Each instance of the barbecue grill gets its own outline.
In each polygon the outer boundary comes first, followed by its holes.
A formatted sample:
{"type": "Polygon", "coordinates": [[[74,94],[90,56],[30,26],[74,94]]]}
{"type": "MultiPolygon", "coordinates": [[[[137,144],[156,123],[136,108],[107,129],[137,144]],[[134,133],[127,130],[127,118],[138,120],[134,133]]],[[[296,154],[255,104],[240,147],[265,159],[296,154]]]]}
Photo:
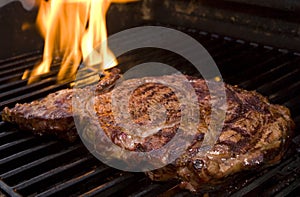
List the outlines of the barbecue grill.
{"type": "MultiPolygon", "coordinates": [[[[138,3],[112,6],[108,14],[108,29],[111,34],[127,28],[143,25],[158,25],[176,29],[188,34],[200,42],[211,54],[219,68],[225,81],[230,84],[235,84],[247,90],[256,90],[269,98],[271,102],[281,104],[289,107],[296,125],[295,135],[292,143],[284,159],[278,165],[254,172],[242,172],[208,194],[212,196],[253,196],[259,194],[266,196],[295,196],[300,194],[300,187],[300,83],[299,77],[300,69],[300,38],[299,25],[296,12],[300,10],[299,1],[250,1],[238,0],[216,1],[212,2],[204,1],[162,0],[164,1],[146,0],[138,3]]],[[[51,137],[37,137],[29,133],[19,131],[17,127],[0,121],[0,194],[12,196],[112,196],[192,196],[196,195],[179,188],[179,183],[175,181],[161,182],[152,182],[142,173],[135,173],[125,172],[108,167],[93,157],[79,141],[72,143],[66,143],[51,137]]],[[[57,90],[70,87],[72,80],[56,83],[56,75],[58,71],[60,60],[56,60],[50,73],[43,75],[40,81],[29,85],[21,77],[26,69],[30,69],[41,60],[43,42],[35,29],[31,27],[23,31],[18,31],[25,22],[33,22],[36,15],[37,10],[25,11],[19,2],[13,2],[0,9],[0,17],[6,20],[0,20],[1,28],[0,33],[2,45],[0,52],[0,111],[6,106],[12,107],[17,103],[28,102],[42,97],[57,90]]],[[[140,63],[152,61],[159,61],[180,69],[184,66],[183,72],[193,75],[193,69],[189,70],[189,63],[183,58],[168,51],[148,48],[128,52],[119,58],[119,67],[124,71],[129,68],[140,63]]]]}

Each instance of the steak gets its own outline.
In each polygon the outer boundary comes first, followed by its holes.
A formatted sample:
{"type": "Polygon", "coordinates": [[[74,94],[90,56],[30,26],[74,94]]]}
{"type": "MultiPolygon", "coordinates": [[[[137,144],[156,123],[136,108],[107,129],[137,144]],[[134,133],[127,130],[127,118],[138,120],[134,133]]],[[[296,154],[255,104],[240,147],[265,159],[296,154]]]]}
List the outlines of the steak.
{"type": "MultiPolygon", "coordinates": [[[[188,190],[199,191],[205,186],[217,184],[238,172],[266,167],[278,163],[282,158],[293,134],[294,126],[289,110],[283,106],[272,104],[260,94],[254,91],[247,91],[231,85],[225,84],[226,102],[227,107],[224,123],[220,132],[215,140],[211,139],[212,146],[208,149],[202,146],[206,135],[209,135],[213,102],[217,108],[216,112],[224,110],[224,106],[218,104],[220,98],[212,98],[206,80],[186,76],[186,81],[179,84],[177,75],[138,78],[121,81],[112,90],[112,85],[120,77],[116,69],[96,86],[79,89],[62,90],[49,95],[44,99],[27,104],[18,104],[12,109],[5,108],[2,114],[3,121],[16,123],[22,128],[39,134],[52,133],[62,138],[72,141],[76,135],[74,119],[80,124],[77,128],[83,140],[88,142],[98,150],[104,151],[112,148],[101,144],[103,133],[117,146],[129,151],[145,153],[161,149],[169,144],[178,133],[191,136],[191,141],[183,153],[166,166],[145,173],[154,181],[163,181],[171,179],[180,179],[188,190]],[[197,110],[198,116],[194,116],[185,113],[186,103],[197,110]],[[82,96],[84,102],[75,99],[72,106],[72,97],[82,96]],[[187,90],[189,86],[194,90],[196,98],[188,91],[180,91],[187,90]],[[195,130],[190,130],[192,123],[197,123],[195,130]],[[196,102],[189,102],[188,98],[195,98],[196,102]],[[174,85],[168,88],[168,84],[174,85]]],[[[168,148],[170,153],[181,147],[182,140],[168,148]]],[[[118,159],[125,159],[126,155],[120,153],[119,155],[111,154],[110,157],[118,159]]],[[[139,158],[133,158],[137,164],[139,163],[139,158]]]]}
{"type": "Polygon", "coordinates": [[[49,134],[54,135],[71,142],[77,140],[77,134],[75,126],[73,119],[72,108],[72,96],[75,91],[81,91],[79,88],[78,90],[72,89],[64,89],[50,94],[46,97],[40,100],[37,100],[30,103],[20,104],[16,104],[14,108],[10,109],[5,107],[2,113],[2,120],[7,122],[16,123],[20,129],[25,130],[32,131],[34,134],[39,135],[49,134]]]}
{"type": "MultiPolygon", "coordinates": [[[[43,99],[34,101],[30,103],[20,104],[16,104],[14,108],[10,109],[7,107],[5,107],[2,113],[2,120],[8,122],[14,123],[18,125],[20,129],[30,131],[37,135],[54,135],[61,139],[63,139],[72,142],[79,138],[76,129],[73,118],[72,102],[72,98],[74,94],[85,94],[92,91],[93,87],[87,87],[80,89],[64,89],[50,94],[43,99]]],[[[102,92],[109,91],[110,87],[116,80],[120,78],[119,71],[118,69],[112,69],[112,72],[105,72],[105,77],[102,78],[97,85],[97,91],[102,92]]]]}

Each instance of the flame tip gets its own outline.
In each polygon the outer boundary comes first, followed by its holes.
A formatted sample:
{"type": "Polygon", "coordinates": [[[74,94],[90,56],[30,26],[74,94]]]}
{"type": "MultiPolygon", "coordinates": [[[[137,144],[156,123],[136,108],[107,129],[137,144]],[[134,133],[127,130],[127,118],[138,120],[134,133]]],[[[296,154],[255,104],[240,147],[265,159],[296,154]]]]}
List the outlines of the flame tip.
{"type": "MultiPolygon", "coordinates": [[[[30,75],[28,82],[31,83],[36,80],[36,76],[49,72],[52,61],[54,59],[53,55],[55,51],[63,51],[64,53],[61,68],[58,74],[58,81],[70,78],[75,74],[82,59],[86,60],[92,65],[101,62],[102,69],[108,69],[118,65],[114,55],[108,48],[106,40],[107,36],[105,16],[111,3],[119,3],[136,2],[140,0],[68,0],[64,1],[60,0],[52,0],[50,1],[39,1],[39,10],[36,22],[39,28],[40,33],[45,38],[45,43],[43,55],[43,62],[36,66],[30,75]],[[97,43],[102,43],[100,46],[100,53],[93,53],[97,43]]],[[[29,77],[29,71],[25,71],[23,75],[24,79],[29,77]]]]}

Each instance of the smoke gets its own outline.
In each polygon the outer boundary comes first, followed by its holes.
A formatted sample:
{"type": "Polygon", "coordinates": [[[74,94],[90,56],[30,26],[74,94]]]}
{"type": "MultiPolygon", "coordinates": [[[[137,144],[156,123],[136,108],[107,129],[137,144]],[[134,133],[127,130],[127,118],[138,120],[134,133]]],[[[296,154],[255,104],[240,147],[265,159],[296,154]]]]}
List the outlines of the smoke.
{"type": "Polygon", "coordinates": [[[0,7],[2,7],[10,3],[15,1],[19,1],[22,5],[24,8],[25,9],[29,11],[30,10],[35,6],[36,0],[0,0],[0,7]]]}

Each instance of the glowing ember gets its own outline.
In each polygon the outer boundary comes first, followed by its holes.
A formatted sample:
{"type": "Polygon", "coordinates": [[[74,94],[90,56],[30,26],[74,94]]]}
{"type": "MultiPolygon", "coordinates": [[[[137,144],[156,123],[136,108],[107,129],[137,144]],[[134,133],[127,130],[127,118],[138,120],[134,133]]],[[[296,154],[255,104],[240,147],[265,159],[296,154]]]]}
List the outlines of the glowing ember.
{"type": "MultiPolygon", "coordinates": [[[[107,38],[106,23],[105,16],[111,3],[123,3],[137,0],[47,0],[49,1],[41,0],[39,11],[37,18],[37,23],[41,33],[45,40],[44,48],[43,61],[33,69],[29,78],[28,83],[31,83],[37,80],[36,76],[50,72],[50,67],[54,57],[63,55],[62,64],[57,77],[59,82],[70,78],[74,79],[78,67],[83,58],[90,65],[94,65],[99,64],[102,70],[110,68],[116,65],[117,63],[113,54],[108,48],[106,40],[107,38]],[[94,49],[100,45],[99,51],[94,49]]],[[[27,78],[29,75],[27,70],[23,75],[23,79],[27,78]]]]}

